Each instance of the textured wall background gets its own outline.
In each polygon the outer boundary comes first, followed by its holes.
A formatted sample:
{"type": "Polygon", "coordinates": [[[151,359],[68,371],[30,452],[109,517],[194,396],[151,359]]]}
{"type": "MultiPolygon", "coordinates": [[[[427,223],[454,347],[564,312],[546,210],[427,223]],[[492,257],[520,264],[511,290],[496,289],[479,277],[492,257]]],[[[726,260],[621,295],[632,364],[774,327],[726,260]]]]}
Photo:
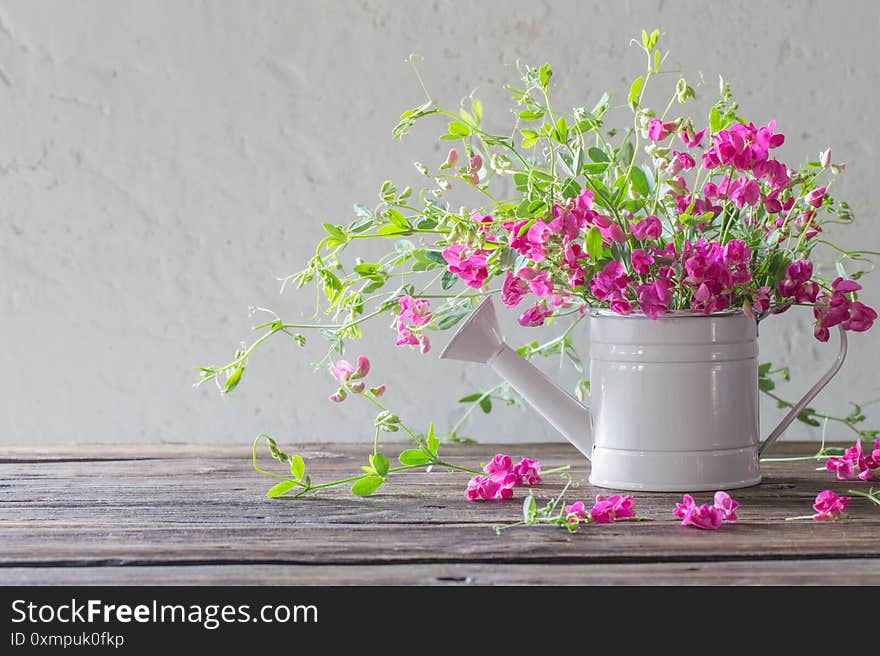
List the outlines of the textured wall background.
{"type": "MultiPolygon", "coordinates": [[[[118,0],[0,1],[0,304],[3,344],[0,354],[0,440],[185,440],[246,442],[262,430],[286,440],[369,438],[372,412],[355,404],[333,407],[325,401],[331,381],[310,371],[323,346],[316,339],[304,350],[280,341],[255,356],[237,394],[221,400],[212,386],[193,391],[194,365],[227,360],[240,339],[250,339],[248,305],[270,306],[291,319],[311,312],[310,295],[279,294],[275,278],[298,270],[321,234],[320,221],[348,222],[354,201],[372,202],[383,178],[416,183],[413,160],[441,161],[432,130],[423,127],[402,143],[391,141],[390,130],[402,109],[421,101],[421,92],[403,58],[415,50],[424,56],[423,74],[436,98],[450,105],[478,86],[491,124],[506,121],[508,104],[496,86],[514,77],[514,61],[553,62],[561,105],[590,104],[607,88],[622,96],[642,65],[639,53],[626,44],[644,27],[660,26],[675,63],[692,79],[705,72],[707,96],[714,96],[717,72],[729,79],[745,113],[763,122],[775,117],[789,138],[783,156],[797,162],[829,145],[848,168],[835,193],[849,199],[861,222],[842,236],[843,243],[880,246],[877,196],[876,107],[880,97],[880,69],[875,64],[880,11],[876,2],[753,2],[509,1],[500,6],[474,2],[271,2],[118,0]]],[[[454,421],[457,397],[493,379],[491,373],[393,347],[391,331],[376,325],[362,348],[374,358],[375,378],[388,380],[390,402],[406,417],[454,421]]],[[[811,339],[806,312],[792,312],[766,324],[762,352],[794,366],[791,395],[809,386],[833,351],[811,339]]],[[[819,405],[846,413],[847,401],[880,397],[878,335],[854,335],[850,359],[819,405]]],[[[506,408],[472,423],[467,433],[483,439],[557,439],[538,417],[506,408]]],[[[873,280],[865,300],[880,305],[880,280],[873,280]]],[[[871,407],[872,424],[880,424],[878,406],[871,407]]],[[[515,340],[532,336],[511,327],[515,340]]]]}

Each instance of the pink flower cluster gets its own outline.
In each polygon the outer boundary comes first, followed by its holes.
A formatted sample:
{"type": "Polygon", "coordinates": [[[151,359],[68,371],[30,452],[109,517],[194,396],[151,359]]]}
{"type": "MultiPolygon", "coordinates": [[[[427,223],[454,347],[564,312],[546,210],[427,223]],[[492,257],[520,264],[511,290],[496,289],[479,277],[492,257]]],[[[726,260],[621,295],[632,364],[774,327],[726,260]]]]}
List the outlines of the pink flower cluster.
{"type": "Polygon", "coordinates": [[[752,170],[757,164],[767,161],[769,156],[769,150],[781,146],[786,138],[781,134],[774,134],[775,128],[775,121],[770,121],[767,126],[756,128],[752,122],[747,125],[740,123],[734,123],[728,130],[722,130],[711,136],[712,144],[702,155],[703,166],[707,169],[713,169],[719,166],[731,166],[742,171],[752,170]]]}
{"type": "Polygon", "coordinates": [[[460,244],[452,244],[443,250],[442,254],[448,265],[448,270],[459,276],[466,285],[477,289],[481,288],[488,276],[487,261],[488,251],[470,248],[460,244]]]}
{"type": "Polygon", "coordinates": [[[425,354],[431,349],[430,339],[422,333],[422,329],[430,322],[432,315],[429,310],[430,302],[426,299],[417,299],[407,294],[399,299],[400,310],[395,323],[398,335],[396,345],[401,346],[406,345],[419,346],[421,353],[425,354]]]}
{"type": "Polygon", "coordinates": [[[851,497],[840,496],[830,490],[825,490],[816,497],[812,508],[816,511],[812,518],[815,521],[833,521],[846,518],[845,509],[851,500],[851,497]]]}
{"type": "MultiPolygon", "coordinates": [[[[369,359],[365,356],[358,356],[356,367],[343,358],[337,361],[330,367],[330,373],[340,384],[338,390],[328,398],[331,402],[340,403],[346,399],[349,390],[358,394],[365,391],[365,383],[362,379],[366,377],[370,370],[371,365],[369,359]]],[[[370,393],[377,397],[384,394],[386,387],[384,383],[378,386],[370,388],[370,393]]]]}
{"type": "Polygon", "coordinates": [[[839,277],[832,282],[832,293],[823,292],[815,299],[816,303],[813,309],[816,325],[814,329],[814,335],[820,341],[827,342],[830,336],[829,329],[839,324],[846,330],[857,332],[863,332],[869,330],[878,316],[877,312],[873,309],[859,301],[852,301],[848,295],[861,289],[861,285],[852,280],[847,280],[839,277]]]}
{"type": "Polygon", "coordinates": [[[719,528],[724,521],[737,522],[736,510],[740,504],[724,491],[717,491],[714,496],[714,502],[712,506],[704,504],[698,506],[691,495],[684,495],[681,503],[677,503],[673,512],[675,516],[681,519],[681,526],[692,526],[705,530],[714,530],[719,528]]]}
{"type": "Polygon", "coordinates": [[[526,485],[531,486],[542,483],[540,474],[541,466],[539,461],[527,458],[523,458],[515,465],[509,455],[499,453],[487,464],[483,468],[486,474],[473,477],[468,483],[466,492],[468,501],[485,500],[497,500],[508,499],[512,497],[514,488],[526,485]]]}
{"type": "Polygon", "coordinates": [[[611,523],[617,520],[635,517],[634,502],[634,496],[613,495],[606,497],[600,494],[596,496],[596,502],[588,512],[583,501],[578,501],[563,508],[568,522],[575,525],[581,521],[596,523],[611,523]]]}
{"type": "Polygon", "coordinates": [[[847,448],[842,457],[831,457],[826,463],[826,469],[830,472],[834,472],[839,480],[849,480],[855,478],[864,481],[880,479],[880,437],[875,442],[873,450],[868,455],[864,452],[861,440],[856,440],[854,446],[847,448]]]}

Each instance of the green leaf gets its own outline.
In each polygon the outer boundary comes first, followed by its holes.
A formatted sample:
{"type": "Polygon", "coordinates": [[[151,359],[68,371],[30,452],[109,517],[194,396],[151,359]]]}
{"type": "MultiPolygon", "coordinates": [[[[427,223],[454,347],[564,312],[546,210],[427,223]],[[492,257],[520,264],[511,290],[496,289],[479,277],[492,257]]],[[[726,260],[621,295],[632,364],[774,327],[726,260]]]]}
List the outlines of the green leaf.
{"type": "Polygon", "coordinates": [[[431,461],[431,457],[423,451],[419,449],[411,449],[401,452],[398,458],[402,465],[419,466],[429,464],[431,461]]]}
{"type": "Polygon", "coordinates": [[[540,68],[539,73],[539,81],[542,87],[546,90],[549,86],[549,82],[552,76],[552,70],[548,62],[540,68]]]}
{"type": "Polygon", "coordinates": [[[482,102],[478,99],[474,99],[472,102],[472,111],[476,120],[478,124],[482,122],[483,112],[483,107],[482,102]]]}
{"type": "Polygon", "coordinates": [[[600,163],[610,162],[608,155],[604,151],[597,147],[589,147],[587,153],[588,155],[593,162],[600,163]]]}
{"type": "Polygon", "coordinates": [[[816,411],[812,408],[806,408],[800,412],[797,417],[798,420],[808,425],[815,427],[818,427],[822,424],[813,417],[816,411]]]}
{"type": "Polygon", "coordinates": [[[390,237],[389,238],[402,235],[409,233],[409,230],[403,230],[398,226],[391,224],[380,227],[376,234],[380,236],[390,237]]]}
{"type": "Polygon", "coordinates": [[[443,290],[447,290],[454,286],[458,280],[458,276],[450,271],[443,272],[441,279],[441,287],[443,290]]]}
{"type": "Polygon", "coordinates": [[[602,237],[598,228],[593,225],[588,232],[585,239],[585,246],[590,257],[594,262],[601,259],[602,249],[602,237]]]}
{"type": "Polygon", "coordinates": [[[521,120],[528,121],[532,121],[542,119],[546,112],[542,109],[530,109],[528,110],[524,110],[517,115],[521,120]]]}
{"type": "Polygon", "coordinates": [[[533,495],[531,493],[524,499],[522,508],[523,522],[526,524],[533,524],[537,513],[536,503],[533,495]]]}
{"type": "Polygon", "coordinates": [[[606,91],[600,98],[595,105],[591,111],[592,115],[597,118],[601,118],[602,115],[607,112],[610,106],[610,96],[606,91]]]}
{"type": "Polygon", "coordinates": [[[372,494],[381,487],[385,480],[383,477],[376,475],[368,475],[354,483],[351,488],[352,493],[358,496],[368,496],[372,494]]]}
{"type": "Polygon", "coordinates": [[[775,384],[771,379],[767,378],[759,378],[758,382],[759,390],[763,392],[767,392],[771,391],[775,388],[775,384]]]}
{"type": "Polygon", "coordinates": [[[766,362],[760,364],[758,368],[758,373],[759,377],[766,377],[769,373],[772,367],[772,362],[766,362]]]}
{"type": "Polygon", "coordinates": [[[709,121],[710,131],[714,133],[722,129],[722,118],[719,110],[717,106],[713,106],[710,112],[709,117],[709,121]]]}
{"type": "Polygon", "coordinates": [[[382,214],[389,220],[392,225],[404,230],[409,230],[411,227],[407,220],[401,212],[393,208],[389,208],[382,214]]]}
{"type": "Polygon", "coordinates": [[[521,145],[523,149],[528,149],[532,147],[538,142],[539,136],[537,132],[533,130],[523,129],[520,131],[522,136],[522,141],[521,145]]]}
{"type": "Polygon", "coordinates": [[[323,223],[322,225],[327,233],[338,240],[342,241],[343,243],[347,241],[347,237],[344,231],[341,226],[336,226],[329,223],[323,223]]]}
{"type": "Polygon", "coordinates": [[[224,388],[223,393],[226,394],[232,391],[239,384],[244,370],[244,366],[240,366],[231,373],[228,377],[225,384],[224,388]]]}
{"type": "Polygon", "coordinates": [[[606,163],[587,163],[583,167],[584,174],[593,175],[599,175],[605,172],[610,164],[606,163]]]}
{"type": "Polygon", "coordinates": [[[449,134],[454,135],[457,137],[465,137],[470,136],[471,132],[471,128],[464,123],[457,121],[453,121],[448,125],[449,134]]]}
{"type": "Polygon", "coordinates": [[[445,330],[453,326],[470,314],[467,310],[448,313],[437,321],[436,325],[439,330],[445,330]]]}
{"type": "Polygon", "coordinates": [[[632,187],[640,196],[645,197],[650,195],[650,188],[646,174],[641,168],[633,167],[630,175],[632,187]]]}
{"type": "Polygon", "coordinates": [[[383,477],[387,475],[390,464],[389,460],[383,453],[377,453],[370,456],[370,462],[378,475],[383,477]]]}
{"type": "Polygon", "coordinates": [[[436,455],[439,447],[439,438],[436,437],[435,432],[435,425],[432,421],[429,425],[428,433],[426,437],[426,444],[428,449],[432,454],[436,455]]]}
{"type": "Polygon", "coordinates": [[[305,464],[303,458],[299,455],[293,455],[290,459],[290,473],[298,480],[302,480],[305,472],[305,464]]]}
{"type": "Polygon", "coordinates": [[[479,405],[482,411],[487,414],[491,412],[492,408],[492,402],[490,396],[485,396],[479,401],[479,405]]]}
{"type": "Polygon", "coordinates": [[[283,481],[270,488],[265,495],[270,498],[275,498],[284,495],[292,489],[297,486],[297,482],[293,481],[283,481]]]}
{"type": "Polygon", "coordinates": [[[466,396],[459,399],[458,402],[463,403],[469,403],[474,402],[481,398],[483,394],[478,392],[466,396]]]}
{"type": "Polygon", "coordinates": [[[632,109],[635,110],[639,105],[639,100],[644,82],[643,76],[640,76],[634,80],[631,86],[628,96],[628,101],[632,109]]]}

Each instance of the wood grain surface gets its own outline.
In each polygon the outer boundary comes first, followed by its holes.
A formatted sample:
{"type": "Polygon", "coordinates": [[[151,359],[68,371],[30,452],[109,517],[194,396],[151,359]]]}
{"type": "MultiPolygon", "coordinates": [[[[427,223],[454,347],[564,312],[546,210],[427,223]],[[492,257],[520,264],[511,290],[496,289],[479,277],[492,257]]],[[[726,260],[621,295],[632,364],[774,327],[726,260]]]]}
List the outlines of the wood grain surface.
{"type": "MultiPolygon", "coordinates": [[[[837,481],[814,461],[765,462],[763,484],[733,493],[741,503],[740,522],[711,533],[680,527],[670,511],[680,494],[637,493],[637,511],[652,521],[588,526],[575,535],[554,527],[515,528],[498,537],[492,527],[519,519],[523,489],[512,501],[470,504],[463,496],[468,474],[439,471],[397,474],[374,497],[356,498],[345,488],[323,490],[314,498],[268,500],[263,494],[272,482],[252,471],[249,448],[185,444],[133,445],[0,446],[0,585],[102,584],[263,584],[267,585],[368,584],[418,585],[541,584],[637,585],[642,584],[880,584],[880,508],[856,497],[850,505],[850,520],[829,524],[784,519],[809,513],[814,496],[824,488],[841,492],[866,483],[837,481]]],[[[570,491],[570,499],[590,500],[599,490],[586,483],[589,463],[566,444],[522,444],[514,445],[451,445],[443,448],[447,461],[473,467],[499,451],[539,458],[546,469],[569,463],[579,487],[570,491]]],[[[299,445],[314,481],[351,476],[366,460],[366,445],[299,445]]],[[[535,490],[539,502],[558,493],[564,481],[556,475],[535,490]]],[[[816,445],[782,443],[771,456],[810,453],[816,445]]]]}

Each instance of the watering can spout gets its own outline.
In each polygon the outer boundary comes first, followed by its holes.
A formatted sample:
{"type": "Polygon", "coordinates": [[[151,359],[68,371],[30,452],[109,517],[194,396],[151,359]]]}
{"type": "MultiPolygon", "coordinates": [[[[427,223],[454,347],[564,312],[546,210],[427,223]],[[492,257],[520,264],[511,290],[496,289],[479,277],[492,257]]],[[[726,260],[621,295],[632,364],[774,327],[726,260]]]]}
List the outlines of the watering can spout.
{"type": "Polygon", "coordinates": [[[519,355],[505,343],[500,331],[492,298],[490,295],[483,300],[456,332],[441,354],[439,358],[487,364],[506,381],[536,410],[585,456],[589,459],[592,451],[591,419],[589,409],[556,385],[539,369],[519,355]]]}

